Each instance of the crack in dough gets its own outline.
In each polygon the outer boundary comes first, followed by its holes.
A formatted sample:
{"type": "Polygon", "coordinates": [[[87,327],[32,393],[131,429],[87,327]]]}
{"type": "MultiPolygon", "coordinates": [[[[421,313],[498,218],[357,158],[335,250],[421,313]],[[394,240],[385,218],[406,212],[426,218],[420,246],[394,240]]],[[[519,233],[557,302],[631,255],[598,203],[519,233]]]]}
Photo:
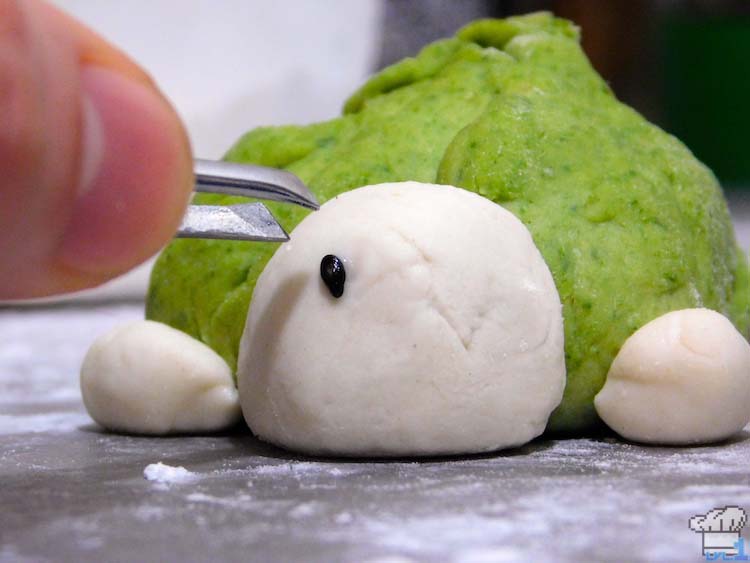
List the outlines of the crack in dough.
{"type": "Polygon", "coordinates": [[[452,319],[449,308],[440,297],[437,292],[434,281],[436,277],[434,274],[435,266],[434,259],[412,238],[395,226],[391,226],[391,230],[398,235],[409,247],[413,249],[421,260],[422,264],[429,268],[430,272],[428,277],[429,281],[425,291],[425,301],[429,309],[438,315],[455,335],[464,350],[468,353],[471,343],[471,332],[468,337],[463,335],[457,322],[452,319]]]}

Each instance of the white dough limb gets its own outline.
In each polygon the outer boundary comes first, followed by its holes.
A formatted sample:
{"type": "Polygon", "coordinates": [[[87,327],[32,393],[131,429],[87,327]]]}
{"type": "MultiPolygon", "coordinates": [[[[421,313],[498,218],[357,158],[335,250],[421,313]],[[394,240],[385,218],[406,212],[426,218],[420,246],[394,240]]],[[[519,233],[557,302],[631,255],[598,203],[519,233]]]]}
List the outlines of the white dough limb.
{"type": "Polygon", "coordinates": [[[668,313],[644,325],[626,341],[612,364],[604,386],[595,399],[595,406],[599,415],[609,427],[622,436],[638,442],[676,445],[714,442],[725,439],[740,431],[750,420],[750,345],[725,316],[707,309],[687,309],[668,313]]]}
{"type": "Polygon", "coordinates": [[[87,353],[81,369],[81,386],[84,403],[90,415],[97,423],[112,430],[143,434],[195,433],[216,431],[235,424],[240,418],[238,395],[228,366],[221,357],[206,345],[182,332],[160,323],[149,321],[137,321],[118,328],[96,340],[87,353]]]}
{"type": "Polygon", "coordinates": [[[458,188],[409,182],[365,187],[342,194],[305,219],[273,256],[257,282],[239,354],[238,383],[244,416],[254,433],[265,440],[300,451],[341,455],[425,455],[482,452],[524,444],[543,432],[550,413],[561,401],[565,380],[562,316],[559,296],[548,268],[525,226],[510,212],[480,196],[458,188]],[[330,254],[340,257],[347,269],[343,295],[337,300],[321,278],[321,258],[330,254]]]}

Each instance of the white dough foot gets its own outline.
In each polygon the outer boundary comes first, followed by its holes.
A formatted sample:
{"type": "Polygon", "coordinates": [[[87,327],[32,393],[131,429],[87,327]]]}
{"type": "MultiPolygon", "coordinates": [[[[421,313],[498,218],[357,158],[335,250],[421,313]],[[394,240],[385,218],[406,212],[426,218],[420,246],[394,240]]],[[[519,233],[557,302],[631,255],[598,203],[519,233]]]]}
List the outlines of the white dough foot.
{"type": "Polygon", "coordinates": [[[742,430],[750,420],[750,345],[725,316],[708,309],[687,309],[668,313],[644,325],[627,340],[613,362],[604,386],[594,400],[597,412],[607,425],[620,435],[633,441],[674,445],[708,443],[723,440],[742,430]]]}
{"type": "Polygon", "coordinates": [[[81,386],[84,403],[90,415],[97,423],[111,430],[142,434],[196,433],[217,431],[235,424],[241,418],[238,397],[230,369],[224,360],[206,345],[184,333],[163,324],[150,321],[137,321],[118,328],[96,340],[87,353],[81,369],[81,386]]]}

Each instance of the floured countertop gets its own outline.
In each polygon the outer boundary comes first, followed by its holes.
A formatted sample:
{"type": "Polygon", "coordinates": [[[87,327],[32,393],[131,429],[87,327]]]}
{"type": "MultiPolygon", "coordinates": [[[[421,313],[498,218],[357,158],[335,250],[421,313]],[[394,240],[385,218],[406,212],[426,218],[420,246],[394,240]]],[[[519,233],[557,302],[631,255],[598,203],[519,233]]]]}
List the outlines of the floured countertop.
{"type": "Polygon", "coordinates": [[[143,304],[0,310],[0,561],[206,561],[333,561],[384,562],[435,561],[478,562],[517,561],[701,561],[701,535],[688,529],[689,518],[729,504],[750,508],[750,433],[745,432],[728,445],[681,449],[639,447],[611,438],[539,441],[524,448],[494,455],[464,458],[389,462],[322,460],[301,457],[260,443],[244,431],[212,437],[141,438],[106,434],[93,425],[83,409],[78,388],[77,371],[86,348],[94,336],[119,323],[141,317],[143,304]]]}

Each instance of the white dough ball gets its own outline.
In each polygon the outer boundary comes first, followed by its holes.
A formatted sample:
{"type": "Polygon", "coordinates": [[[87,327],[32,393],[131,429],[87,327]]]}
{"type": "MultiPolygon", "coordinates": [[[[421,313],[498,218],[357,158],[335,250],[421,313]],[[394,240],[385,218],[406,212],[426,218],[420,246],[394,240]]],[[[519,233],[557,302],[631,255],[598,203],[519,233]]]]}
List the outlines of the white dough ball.
{"type": "Polygon", "coordinates": [[[622,436],[633,441],[676,445],[714,442],[725,439],[740,431],[750,420],[750,346],[729,320],[717,312],[706,309],[685,309],[668,313],[644,325],[625,342],[611,366],[604,386],[595,398],[595,406],[599,415],[609,427],[622,436]]]}
{"type": "Polygon", "coordinates": [[[184,333],[163,324],[151,321],[137,321],[120,327],[98,338],[88,351],[81,369],[81,386],[84,403],[91,417],[99,424],[109,429],[140,434],[155,434],[210,432],[234,425],[240,418],[238,395],[229,367],[221,357],[206,345],[184,333]]]}
{"type": "Polygon", "coordinates": [[[300,451],[341,455],[424,455],[481,452],[524,444],[543,432],[550,413],[561,401],[565,380],[561,304],[552,276],[525,226],[507,210],[476,194],[453,187],[406,182],[365,187],[342,194],[303,220],[272,258],[257,281],[239,353],[238,382],[243,413],[251,429],[262,439],[300,451]],[[321,260],[328,254],[342,259],[346,275],[342,297],[336,298],[321,277],[321,260]]]}

